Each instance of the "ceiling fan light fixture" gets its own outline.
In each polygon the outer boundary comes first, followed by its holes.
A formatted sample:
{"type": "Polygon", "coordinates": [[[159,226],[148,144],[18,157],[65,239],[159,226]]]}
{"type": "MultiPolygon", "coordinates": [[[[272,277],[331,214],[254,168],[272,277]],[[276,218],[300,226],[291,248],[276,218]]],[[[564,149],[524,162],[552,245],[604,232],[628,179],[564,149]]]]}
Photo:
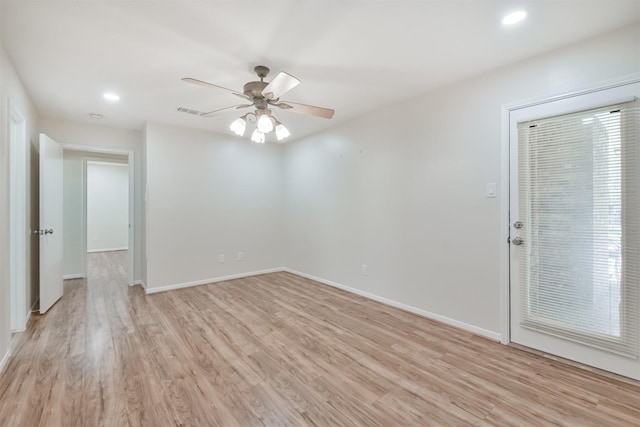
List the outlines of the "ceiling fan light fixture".
{"type": "Polygon", "coordinates": [[[255,129],[251,137],[251,139],[253,142],[260,143],[264,143],[265,141],[265,134],[258,129],[255,129]]]}
{"type": "Polygon", "coordinates": [[[244,99],[247,103],[205,112],[178,106],[178,111],[210,118],[216,116],[223,111],[254,107],[254,109],[230,123],[229,128],[235,135],[242,136],[246,134],[248,122],[256,126],[251,135],[251,141],[258,143],[264,143],[269,133],[274,132],[278,143],[291,135],[289,129],[281,123],[269,107],[274,107],[304,115],[329,119],[333,117],[335,111],[327,108],[285,101],[280,101],[280,97],[298,85],[300,80],[285,72],[281,72],[270,82],[264,81],[270,71],[268,67],[259,65],[253,68],[261,81],[251,81],[245,84],[242,91],[237,91],[201,80],[189,77],[181,78],[182,81],[201,86],[225,90],[244,99]]]}
{"type": "Polygon", "coordinates": [[[241,117],[233,121],[229,127],[232,132],[239,136],[243,136],[246,129],[246,121],[244,117],[241,117]]]}
{"type": "Polygon", "coordinates": [[[286,126],[281,123],[278,123],[275,129],[276,135],[278,141],[281,141],[291,135],[290,132],[286,126]]]}
{"type": "Polygon", "coordinates": [[[274,125],[270,115],[266,114],[262,114],[258,119],[257,123],[257,127],[259,131],[265,134],[270,132],[274,130],[274,125]]]}

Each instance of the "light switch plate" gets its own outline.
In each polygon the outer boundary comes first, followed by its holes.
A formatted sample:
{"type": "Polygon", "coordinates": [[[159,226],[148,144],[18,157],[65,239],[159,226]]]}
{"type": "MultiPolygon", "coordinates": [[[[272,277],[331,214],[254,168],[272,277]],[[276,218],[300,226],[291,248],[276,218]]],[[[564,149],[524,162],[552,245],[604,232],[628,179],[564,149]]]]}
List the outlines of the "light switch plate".
{"type": "Polygon", "coordinates": [[[487,183],[486,188],[486,197],[489,198],[496,198],[497,194],[497,187],[496,183],[487,183]]]}

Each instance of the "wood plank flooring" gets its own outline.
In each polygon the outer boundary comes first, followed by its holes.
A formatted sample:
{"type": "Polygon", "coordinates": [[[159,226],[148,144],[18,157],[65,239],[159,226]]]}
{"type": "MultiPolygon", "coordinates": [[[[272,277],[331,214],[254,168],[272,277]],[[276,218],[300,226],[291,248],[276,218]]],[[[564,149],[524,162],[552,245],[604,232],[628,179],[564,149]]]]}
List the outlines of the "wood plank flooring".
{"type": "Polygon", "coordinates": [[[0,379],[0,426],[356,426],[511,425],[623,426],[640,425],[640,384],[594,373],[511,347],[286,273],[270,274],[146,296],[140,287],[126,286],[125,253],[90,253],[90,279],[67,281],[64,296],[45,316],[34,316],[26,332],[15,338],[15,351],[0,379]]]}

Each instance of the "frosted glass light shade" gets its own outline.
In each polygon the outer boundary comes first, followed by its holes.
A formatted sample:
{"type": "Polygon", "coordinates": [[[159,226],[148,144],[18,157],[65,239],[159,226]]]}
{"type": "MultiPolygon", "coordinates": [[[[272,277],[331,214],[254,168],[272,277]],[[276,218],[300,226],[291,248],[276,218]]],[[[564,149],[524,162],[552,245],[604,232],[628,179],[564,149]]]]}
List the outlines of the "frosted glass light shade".
{"type": "Polygon", "coordinates": [[[251,137],[251,140],[257,143],[264,143],[265,141],[265,134],[259,130],[257,128],[253,133],[251,137]]]}
{"type": "Polygon", "coordinates": [[[241,136],[244,134],[246,127],[246,121],[245,119],[241,117],[232,122],[229,128],[232,131],[237,135],[241,136]]]}
{"type": "Polygon", "coordinates": [[[274,127],[273,128],[273,123],[269,115],[265,114],[262,114],[259,118],[257,122],[257,127],[259,131],[266,134],[272,131],[274,127]]]}
{"type": "Polygon", "coordinates": [[[288,128],[282,124],[281,123],[277,125],[275,129],[276,135],[278,141],[281,141],[290,135],[288,128]]]}

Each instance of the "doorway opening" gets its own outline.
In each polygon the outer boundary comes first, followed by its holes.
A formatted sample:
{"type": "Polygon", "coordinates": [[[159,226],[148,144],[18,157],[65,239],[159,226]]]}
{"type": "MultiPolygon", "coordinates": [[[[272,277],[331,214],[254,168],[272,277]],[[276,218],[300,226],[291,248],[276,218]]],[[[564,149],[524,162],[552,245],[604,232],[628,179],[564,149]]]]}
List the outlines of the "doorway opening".
{"type": "Polygon", "coordinates": [[[118,271],[119,277],[130,286],[134,284],[134,213],[133,196],[134,188],[133,151],[110,151],[82,146],[63,145],[64,171],[64,235],[63,268],[64,279],[88,279],[91,275],[90,266],[95,264],[94,260],[100,258],[102,254],[107,254],[109,259],[107,266],[118,271]]]}
{"type": "Polygon", "coordinates": [[[10,244],[9,258],[10,294],[11,307],[10,314],[10,330],[14,332],[25,330],[31,309],[27,300],[27,237],[29,233],[27,222],[26,184],[27,176],[27,163],[26,120],[14,105],[10,103],[9,112],[10,178],[10,234],[9,238],[10,244]]]}
{"type": "MultiPolygon", "coordinates": [[[[122,271],[126,266],[128,248],[128,205],[129,201],[128,192],[128,164],[124,162],[117,162],[112,159],[101,161],[85,159],[86,203],[85,207],[86,217],[86,246],[89,266],[105,265],[114,270],[122,271]]],[[[120,273],[111,277],[121,277],[120,273]]]]}

